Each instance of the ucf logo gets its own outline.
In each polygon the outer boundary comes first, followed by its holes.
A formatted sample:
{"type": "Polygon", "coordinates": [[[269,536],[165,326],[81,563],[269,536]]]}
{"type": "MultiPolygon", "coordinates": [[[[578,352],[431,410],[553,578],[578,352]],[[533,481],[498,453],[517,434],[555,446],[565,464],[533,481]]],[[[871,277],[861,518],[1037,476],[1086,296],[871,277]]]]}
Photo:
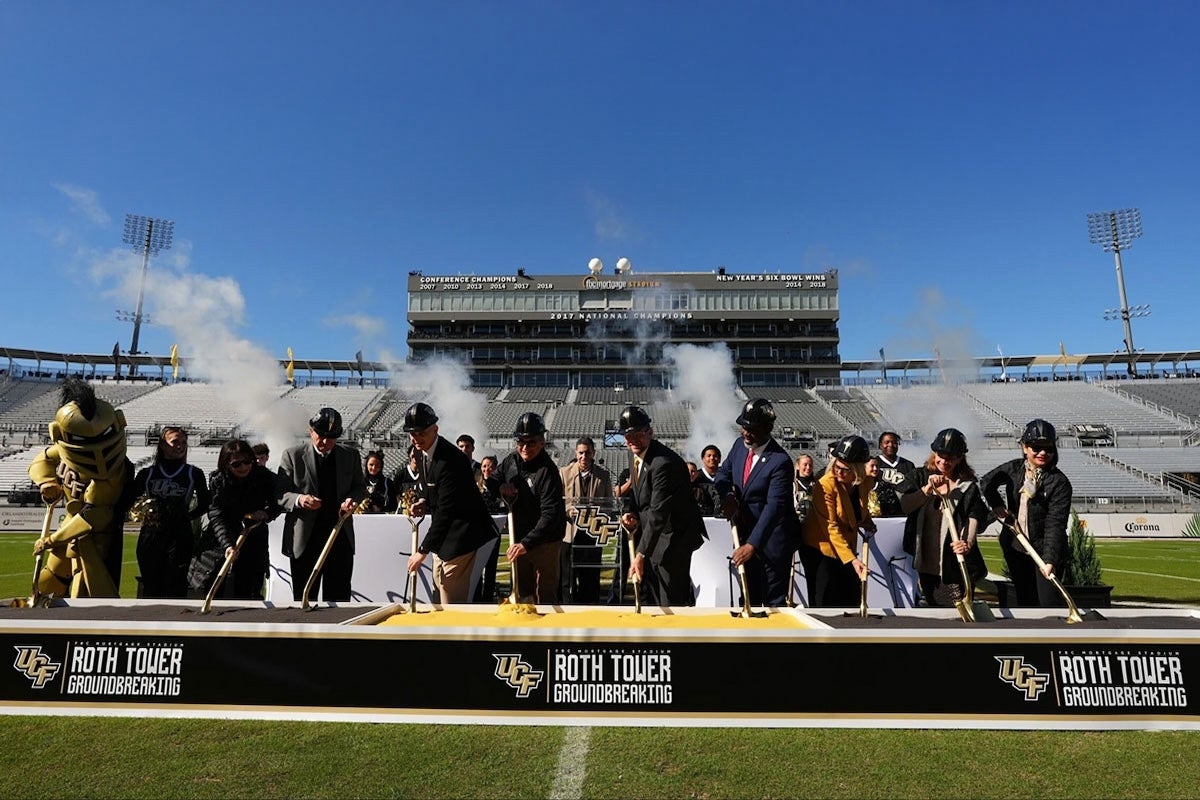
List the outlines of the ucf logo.
{"type": "Polygon", "coordinates": [[[619,523],[611,521],[607,514],[602,513],[595,506],[578,506],[578,514],[576,522],[577,529],[587,532],[597,539],[597,543],[603,547],[619,530],[619,523]]]}
{"type": "Polygon", "coordinates": [[[1035,701],[1046,688],[1049,681],[1050,676],[1039,672],[1032,666],[1025,663],[1023,656],[997,656],[996,660],[1000,663],[999,677],[1020,691],[1024,692],[1026,701],[1035,701]]]}
{"type": "Polygon", "coordinates": [[[53,661],[49,656],[43,653],[40,646],[15,646],[17,656],[14,662],[14,667],[28,678],[35,689],[44,688],[55,676],[61,667],[61,663],[53,661]]]}
{"type": "Polygon", "coordinates": [[[495,677],[504,681],[515,690],[517,698],[527,698],[530,694],[541,682],[544,675],[544,671],[536,670],[529,664],[523,661],[519,654],[492,654],[497,662],[495,677]]]}
{"type": "Polygon", "coordinates": [[[64,461],[61,461],[56,468],[56,474],[60,481],[63,485],[65,493],[72,498],[82,498],[88,486],[89,481],[83,480],[77,472],[64,461]]]}

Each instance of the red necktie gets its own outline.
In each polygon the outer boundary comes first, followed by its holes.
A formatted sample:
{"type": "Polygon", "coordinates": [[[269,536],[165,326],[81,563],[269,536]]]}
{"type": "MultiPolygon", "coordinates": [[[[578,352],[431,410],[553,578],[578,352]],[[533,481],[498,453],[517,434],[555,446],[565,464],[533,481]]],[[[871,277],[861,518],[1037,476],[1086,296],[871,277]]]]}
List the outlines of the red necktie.
{"type": "Polygon", "coordinates": [[[748,451],[744,467],[742,483],[743,488],[744,488],[749,478],[752,469],[754,456],[753,450],[748,450],[748,451]]]}

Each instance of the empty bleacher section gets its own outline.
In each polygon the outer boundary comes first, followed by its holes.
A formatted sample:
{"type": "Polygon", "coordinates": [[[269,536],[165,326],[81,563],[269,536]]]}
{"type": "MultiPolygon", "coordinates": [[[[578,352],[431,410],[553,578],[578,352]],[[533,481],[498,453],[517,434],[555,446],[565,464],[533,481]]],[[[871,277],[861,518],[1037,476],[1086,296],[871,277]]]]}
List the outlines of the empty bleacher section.
{"type": "Polygon", "coordinates": [[[362,427],[365,419],[374,407],[385,390],[374,387],[359,387],[355,386],[341,387],[309,385],[289,392],[279,399],[278,403],[293,404],[304,410],[306,419],[322,407],[334,407],[341,413],[344,425],[347,429],[356,430],[362,427]]]}
{"type": "MultiPolygon", "coordinates": [[[[511,438],[517,422],[521,415],[527,412],[539,413],[544,419],[547,415],[548,404],[544,402],[512,403],[500,403],[494,402],[487,405],[485,413],[485,423],[493,441],[497,441],[511,438]]],[[[551,435],[559,439],[560,433],[551,427],[551,435]]],[[[548,426],[558,424],[548,422],[548,426]]]]}
{"type": "MultiPolygon", "coordinates": [[[[556,439],[573,441],[582,436],[590,436],[598,442],[602,439],[607,421],[616,421],[625,406],[619,405],[580,405],[568,404],[558,407],[555,411],[551,433],[556,439]]],[[[657,423],[654,413],[650,412],[652,418],[657,423]]]]}
{"type": "Polygon", "coordinates": [[[510,403],[537,404],[550,404],[561,403],[566,400],[569,389],[562,387],[515,387],[510,389],[503,395],[503,402],[510,403]]]}
{"type": "Polygon", "coordinates": [[[1188,418],[1194,424],[1200,424],[1200,381],[1193,379],[1172,379],[1156,381],[1127,381],[1111,388],[1119,394],[1125,394],[1137,399],[1152,407],[1157,407],[1188,418]]]}
{"type": "MultiPolygon", "coordinates": [[[[742,387],[746,397],[768,397],[776,406],[778,438],[789,428],[799,436],[785,443],[791,450],[804,446],[819,454],[826,443],[850,432],[861,432],[871,439],[882,429],[898,430],[906,439],[901,453],[919,463],[926,455],[930,435],[946,426],[960,427],[969,433],[971,463],[981,472],[1018,455],[1015,440],[1025,422],[1040,415],[1059,426],[1063,469],[1074,484],[1077,508],[1091,511],[1196,508],[1194,478],[1200,474],[1200,447],[1188,446],[1197,429],[1177,414],[1200,419],[1200,379],[1125,381],[1102,387],[1082,382],[972,383],[952,387],[929,385],[896,386],[742,387]],[[1079,447],[1071,425],[1108,425],[1116,432],[1116,447],[1079,447]]],[[[215,468],[218,438],[234,431],[252,431],[255,417],[287,415],[298,420],[296,434],[302,437],[304,423],[318,407],[328,405],[341,410],[352,442],[361,447],[382,445],[388,474],[402,466],[408,438],[399,430],[405,409],[415,400],[402,389],[350,386],[271,387],[264,397],[239,397],[238,387],[213,384],[95,381],[97,394],[122,408],[129,424],[130,457],[140,468],[153,456],[153,436],[145,435],[165,424],[184,424],[197,433],[213,432],[215,439],[193,436],[190,460],[208,472],[215,468]]],[[[597,440],[598,455],[615,476],[628,464],[628,452],[615,441],[603,448],[604,429],[632,402],[644,406],[653,419],[656,436],[681,449],[691,432],[691,409],[662,388],[562,387],[512,387],[473,389],[487,398],[484,415],[491,441],[478,443],[477,455],[511,453],[511,434],[520,415],[531,410],[546,417],[554,459],[560,464],[569,460],[574,440],[585,435],[597,440]]],[[[26,470],[58,405],[60,382],[6,378],[0,384],[0,486],[4,496],[14,484],[27,485],[26,470]],[[27,426],[38,433],[4,434],[5,425],[27,426]]]]}
{"type": "MultiPolygon", "coordinates": [[[[890,386],[862,387],[861,391],[882,416],[887,428],[899,432],[903,438],[910,439],[916,436],[923,439],[946,427],[956,427],[966,432],[969,438],[982,436],[1011,442],[1017,433],[1014,426],[982,404],[953,387],[934,385],[911,385],[906,387],[890,386]]],[[[971,442],[974,450],[983,443],[971,442]]]]}
{"type": "Polygon", "coordinates": [[[635,387],[619,388],[607,387],[582,387],[578,390],[575,402],[581,404],[615,405],[623,407],[629,405],[648,406],[652,404],[666,402],[668,398],[668,392],[662,389],[647,387],[635,387]]]}
{"type": "MultiPolygon", "coordinates": [[[[290,389],[284,384],[264,390],[260,387],[255,391],[258,396],[241,396],[237,386],[196,383],[175,383],[128,402],[123,408],[129,430],[133,434],[166,424],[185,424],[194,431],[228,432],[238,427],[255,414],[256,407],[264,409],[290,389]]],[[[348,393],[353,390],[341,389],[348,393]]]]}
{"type": "Polygon", "coordinates": [[[1119,438],[1122,434],[1179,436],[1189,428],[1177,419],[1147,406],[1084,382],[1052,382],[1048,383],[974,383],[961,386],[960,391],[978,400],[1008,419],[1020,425],[1035,417],[1047,419],[1063,433],[1073,425],[1102,423],[1110,426],[1119,438]]]}

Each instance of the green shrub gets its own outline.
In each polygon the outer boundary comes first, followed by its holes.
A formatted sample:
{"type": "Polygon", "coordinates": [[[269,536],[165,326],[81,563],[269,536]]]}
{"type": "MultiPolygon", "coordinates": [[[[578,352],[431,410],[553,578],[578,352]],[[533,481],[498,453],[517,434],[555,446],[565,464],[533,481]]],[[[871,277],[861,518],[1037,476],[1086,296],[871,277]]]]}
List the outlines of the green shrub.
{"type": "Polygon", "coordinates": [[[1094,536],[1087,530],[1085,525],[1079,518],[1077,513],[1073,510],[1071,516],[1071,522],[1068,534],[1068,556],[1062,576],[1064,584],[1076,586],[1091,586],[1102,585],[1102,574],[1100,561],[1097,555],[1094,536]]]}
{"type": "Polygon", "coordinates": [[[1200,514],[1196,515],[1193,515],[1184,529],[1183,534],[1184,537],[1200,537],[1200,514]]]}

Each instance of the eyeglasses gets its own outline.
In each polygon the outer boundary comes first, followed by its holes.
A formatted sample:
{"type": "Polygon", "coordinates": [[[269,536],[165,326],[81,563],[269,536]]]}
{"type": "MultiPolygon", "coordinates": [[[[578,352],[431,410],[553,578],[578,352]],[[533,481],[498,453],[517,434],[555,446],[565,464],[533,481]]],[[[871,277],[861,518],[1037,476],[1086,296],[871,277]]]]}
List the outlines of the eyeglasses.
{"type": "Polygon", "coordinates": [[[833,467],[834,471],[842,474],[846,474],[851,473],[854,471],[852,467],[846,466],[839,464],[834,463],[833,467]]]}
{"type": "Polygon", "coordinates": [[[1056,445],[1047,443],[1027,443],[1027,447],[1034,453],[1038,453],[1043,452],[1048,454],[1052,454],[1056,452],[1056,445]]]}
{"type": "Polygon", "coordinates": [[[539,440],[535,438],[529,437],[531,438],[519,438],[515,440],[516,447],[527,447],[536,444],[539,440]]]}
{"type": "Polygon", "coordinates": [[[229,467],[234,469],[239,468],[250,466],[254,463],[253,461],[241,460],[231,460],[229,463],[229,467]]]}

